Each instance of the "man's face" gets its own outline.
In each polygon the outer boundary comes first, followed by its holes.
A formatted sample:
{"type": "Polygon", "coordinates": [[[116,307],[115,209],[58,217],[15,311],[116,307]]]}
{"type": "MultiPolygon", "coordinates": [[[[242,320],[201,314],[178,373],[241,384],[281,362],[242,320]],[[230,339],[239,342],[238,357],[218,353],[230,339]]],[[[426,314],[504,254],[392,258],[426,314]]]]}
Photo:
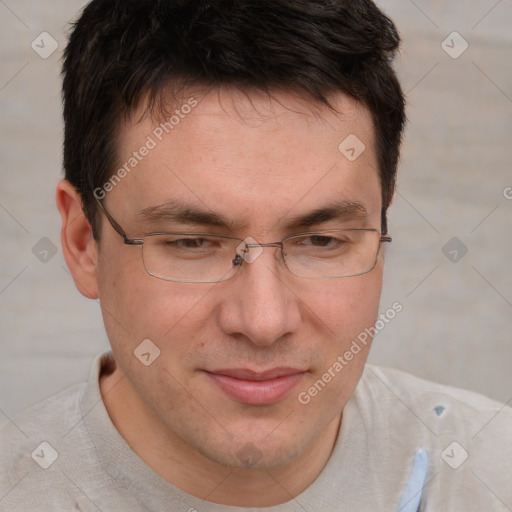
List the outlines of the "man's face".
{"type": "MultiPolygon", "coordinates": [[[[293,276],[284,266],[277,247],[267,247],[253,263],[244,262],[234,278],[215,284],[194,284],[165,281],[148,275],[143,266],[140,246],[126,246],[103,217],[97,271],[99,292],[106,327],[116,361],[131,389],[173,443],[179,440],[210,460],[233,467],[244,467],[246,456],[254,468],[274,468],[284,465],[306,451],[338,419],[360,376],[368,353],[367,345],[308,402],[304,395],[351,346],[357,335],[376,321],[382,278],[382,256],[373,270],[364,275],[337,279],[306,279],[293,276]],[[295,376],[265,383],[243,383],[243,369],[259,374],[276,369],[295,376]],[[133,353],[143,340],[149,340],[160,349],[160,356],[146,367],[133,353]]],[[[293,233],[284,227],[288,220],[343,201],[362,204],[368,215],[327,220],[301,231],[341,228],[380,228],[381,197],[371,117],[366,109],[341,93],[332,99],[339,115],[317,104],[315,112],[304,98],[281,92],[273,94],[273,100],[262,94],[241,94],[224,90],[194,98],[199,102],[160,142],[153,132],[160,122],[147,117],[141,122],[127,123],[120,134],[118,153],[120,167],[151,137],[157,144],[104,198],[106,208],[133,239],[158,230],[225,234],[243,239],[250,237],[261,243],[278,241],[293,233]],[[192,222],[178,223],[167,217],[143,220],[141,210],[175,202],[224,217],[231,225],[224,227],[192,222]],[[353,162],[338,147],[352,133],[366,145],[366,150],[353,162]]]]}

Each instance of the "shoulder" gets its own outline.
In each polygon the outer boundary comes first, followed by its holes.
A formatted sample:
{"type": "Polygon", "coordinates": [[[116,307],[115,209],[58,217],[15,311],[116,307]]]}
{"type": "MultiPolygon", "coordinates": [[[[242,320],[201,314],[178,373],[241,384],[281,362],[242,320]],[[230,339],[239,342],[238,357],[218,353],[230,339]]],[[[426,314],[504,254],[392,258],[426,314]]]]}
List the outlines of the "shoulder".
{"type": "Polygon", "coordinates": [[[488,410],[504,409],[505,414],[511,413],[512,409],[505,404],[479,393],[460,388],[426,380],[403,371],[370,364],[367,364],[361,380],[362,387],[368,391],[368,387],[381,387],[386,388],[391,392],[398,392],[401,397],[415,401],[431,398],[437,398],[443,406],[443,400],[476,412],[488,410]]]}
{"type": "Polygon", "coordinates": [[[505,457],[512,458],[512,408],[507,404],[497,401],[478,393],[425,380],[401,371],[372,365],[367,365],[353,398],[364,423],[386,425],[387,432],[393,432],[404,441],[408,439],[425,444],[442,452],[455,441],[468,451],[472,449],[474,454],[488,452],[496,453],[495,461],[498,465],[505,462],[505,457]]]}
{"type": "MultiPolygon", "coordinates": [[[[494,423],[494,428],[503,428],[503,434],[508,436],[512,441],[512,408],[508,405],[490,398],[479,393],[426,380],[398,370],[367,364],[355,394],[363,402],[372,403],[374,407],[380,408],[386,406],[387,413],[394,409],[406,409],[414,415],[435,432],[442,430],[453,429],[472,436],[489,422],[494,423]]],[[[396,420],[405,421],[407,417],[398,415],[396,420]]]]}
{"type": "Polygon", "coordinates": [[[503,503],[512,504],[512,491],[509,478],[510,461],[512,457],[512,408],[508,405],[474,392],[425,380],[400,371],[373,365],[367,365],[353,397],[355,405],[364,425],[372,429],[384,454],[388,448],[390,461],[402,450],[406,453],[412,453],[421,448],[427,453],[429,462],[428,485],[425,490],[425,502],[430,505],[424,510],[460,509],[473,510],[500,510],[503,503]]]}
{"type": "MultiPolygon", "coordinates": [[[[0,427],[0,510],[7,510],[50,510],[71,510],[73,503],[80,503],[80,492],[74,481],[87,470],[94,474],[99,474],[100,470],[93,440],[84,420],[102,402],[98,382],[98,376],[102,367],[110,361],[108,352],[97,356],[91,368],[89,381],[76,384],[8,419],[0,427]]],[[[86,504],[80,508],[85,511],[90,509],[86,504]]]]}
{"type": "Polygon", "coordinates": [[[9,419],[0,426],[0,445],[1,453],[11,455],[11,461],[17,460],[16,454],[21,452],[25,454],[24,450],[32,447],[34,442],[44,436],[61,437],[65,435],[67,430],[80,421],[81,416],[80,409],[80,401],[87,384],[84,382],[70,387],[29,408],[9,419]]]}
{"type": "Polygon", "coordinates": [[[25,410],[4,422],[0,427],[0,444],[4,454],[6,449],[17,447],[45,432],[52,432],[62,435],[72,424],[80,419],[80,401],[87,384],[84,382],[70,387],[25,410]]]}
{"type": "Polygon", "coordinates": [[[80,400],[87,383],[75,385],[33,406],[0,425],[0,495],[6,510],[12,510],[7,506],[12,498],[13,506],[20,501],[20,492],[26,500],[25,504],[31,503],[35,506],[44,494],[50,492],[50,488],[62,477],[62,473],[52,471],[51,466],[58,460],[61,450],[62,439],[80,422],[80,400]],[[34,490],[33,496],[24,483],[30,482],[30,488],[34,490]]]}

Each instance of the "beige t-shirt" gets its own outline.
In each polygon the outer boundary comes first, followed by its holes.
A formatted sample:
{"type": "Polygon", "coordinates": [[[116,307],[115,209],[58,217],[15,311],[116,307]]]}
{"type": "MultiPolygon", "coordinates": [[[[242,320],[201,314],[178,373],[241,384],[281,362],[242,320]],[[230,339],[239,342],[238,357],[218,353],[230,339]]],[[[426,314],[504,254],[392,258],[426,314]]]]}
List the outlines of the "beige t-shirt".
{"type": "Polygon", "coordinates": [[[355,392],[344,410],[342,425],[331,457],[314,483],[296,498],[282,505],[264,508],[243,508],[213,504],[185,493],[160,477],[135,454],[114,427],[102,402],[98,380],[101,369],[112,357],[109,351],[95,358],[88,383],[76,385],[31,408],[0,427],[0,511],[128,512],[132,511],[233,512],[244,510],[276,512],[380,512],[477,512],[512,511],[512,409],[478,394],[425,381],[398,371],[367,365],[355,392]]]}

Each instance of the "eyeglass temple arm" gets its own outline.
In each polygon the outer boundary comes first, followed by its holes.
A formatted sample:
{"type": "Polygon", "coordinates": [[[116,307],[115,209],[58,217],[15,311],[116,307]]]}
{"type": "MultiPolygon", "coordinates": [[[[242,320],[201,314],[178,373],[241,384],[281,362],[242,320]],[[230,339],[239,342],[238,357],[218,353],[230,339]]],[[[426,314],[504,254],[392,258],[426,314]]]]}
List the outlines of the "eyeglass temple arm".
{"type": "Polygon", "coordinates": [[[95,198],[98,205],[107,218],[109,222],[115,231],[122,237],[125,244],[128,245],[141,245],[144,241],[137,239],[132,239],[128,238],[128,237],[123,229],[117,222],[109,213],[100,201],[96,198],[95,198]]]}
{"type": "Polygon", "coordinates": [[[387,219],[387,212],[386,208],[382,208],[381,213],[381,231],[382,235],[380,239],[381,242],[392,242],[392,238],[388,236],[386,236],[388,232],[387,219]]]}

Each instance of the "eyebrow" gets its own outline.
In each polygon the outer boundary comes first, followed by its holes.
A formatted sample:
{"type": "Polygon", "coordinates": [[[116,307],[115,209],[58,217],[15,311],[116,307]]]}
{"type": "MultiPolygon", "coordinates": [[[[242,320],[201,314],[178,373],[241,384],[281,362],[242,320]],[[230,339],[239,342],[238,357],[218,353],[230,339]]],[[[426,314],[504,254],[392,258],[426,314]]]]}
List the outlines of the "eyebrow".
{"type": "MultiPolygon", "coordinates": [[[[220,213],[199,207],[190,205],[177,201],[171,201],[161,205],[148,207],[140,211],[135,216],[148,226],[160,222],[188,224],[221,228],[235,230],[236,222],[229,219],[220,213]]],[[[328,221],[335,220],[343,222],[348,221],[368,221],[368,211],[362,203],[355,201],[341,201],[328,204],[312,211],[294,216],[284,222],[283,228],[288,231],[294,231],[315,226],[328,221]]],[[[245,226],[239,226],[240,230],[245,226]]]]}
{"type": "Polygon", "coordinates": [[[285,230],[292,231],[305,228],[309,228],[331,220],[344,221],[368,221],[368,212],[366,208],[362,203],[354,201],[340,201],[342,202],[331,203],[323,207],[317,209],[305,214],[298,215],[286,221],[284,225],[285,230]]]}

